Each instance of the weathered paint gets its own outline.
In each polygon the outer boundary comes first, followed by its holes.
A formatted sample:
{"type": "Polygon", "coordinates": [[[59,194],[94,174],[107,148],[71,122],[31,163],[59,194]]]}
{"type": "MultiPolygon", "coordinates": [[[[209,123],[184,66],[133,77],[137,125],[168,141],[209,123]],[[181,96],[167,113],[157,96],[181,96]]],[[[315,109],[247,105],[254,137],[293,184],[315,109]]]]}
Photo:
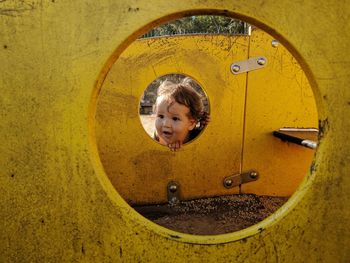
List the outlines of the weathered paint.
{"type": "Polygon", "coordinates": [[[238,188],[227,190],[223,185],[223,178],[240,171],[243,130],[244,97],[246,85],[246,74],[235,76],[230,71],[230,66],[234,60],[242,60],[247,58],[249,37],[245,36],[237,36],[231,37],[206,35],[208,36],[192,36],[156,38],[136,41],[127,49],[111,68],[104,82],[98,99],[96,120],[98,124],[96,135],[102,162],[107,174],[118,191],[127,201],[134,203],[167,202],[167,185],[169,181],[174,180],[180,184],[181,199],[185,199],[222,194],[236,193],[238,188]],[[212,120],[203,133],[194,140],[175,153],[151,139],[142,127],[138,113],[140,100],[144,91],[152,81],[164,75],[173,73],[184,74],[191,77],[197,81],[208,95],[212,120]]]}
{"type": "Polygon", "coordinates": [[[350,6],[348,1],[242,1],[199,1],[195,0],[177,1],[121,1],[104,0],[100,1],[2,1],[0,5],[1,35],[0,67],[1,81],[1,141],[0,162],[1,166],[0,189],[1,193],[0,206],[1,216],[0,255],[3,262],[62,262],[66,261],[147,262],[181,261],[202,262],[345,262],[350,261],[350,236],[348,223],[350,219],[349,172],[350,142],[347,137],[350,128],[349,51],[348,47],[350,6]],[[130,208],[117,193],[104,172],[98,156],[95,133],[96,100],[103,78],[119,54],[137,34],[146,32],[151,25],[189,13],[196,13],[224,13],[242,18],[266,30],[281,41],[296,57],[306,72],[314,92],[320,121],[321,139],[312,167],[301,186],[285,206],[272,216],[258,224],[242,231],[220,236],[191,236],[167,230],[145,220],[130,208]]]}
{"type": "Polygon", "coordinates": [[[96,119],[97,123],[96,137],[102,163],[108,176],[119,193],[130,203],[153,203],[167,202],[167,183],[173,179],[181,185],[181,199],[222,195],[236,193],[238,188],[226,189],[223,184],[223,179],[228,176],[240,173],[242,165],[244,171],[255,169],[260,173],[259,181],[242,186],[242,192],[280,196],[290,196],[297,188],[310,166],[314,151],[285,143],[273,137],[272,132],[282,127],[317,127],[317,112],[311,89],[305,75],[294,58],[281,44],[276,48],[271,46],[272,37],[260,30],[254,30],[251,36],[197,35],[164,37],[138,40],[129,46],[111,68],[103,84],[98,98],[96,119]],[[211,122],[202,135],[176,153],[150,139],[140,124],[138,113],[140,99],[147,86],[154,80],[162,76],[176,73],[186,74],[199,81],[209,98],[210,104],[211,122]],[[230,65],[235,62],[258,56],[265,56],[269,62],[265,68],[244,74],[234,75],[230,72],[230,65]]]}
{"type": "Polygon", "coordinates": [[[313,150],[289,143],[283,142],[271,135],[273,131],[283,127],[308,128],[318,126],[318,119],[315,101],[310,85],[304,73],[295,59],[281,43],[276,48],[271,45],[274,38],[259,30],[254,30],[250,38],[249,57],[265,56],[268,61],[267,66],[262,70],[254,71],[248,74],[243,151],[243,171],[255,169],[259,172],[259,180],[242,186],[242,193],[253,193],[264,195],[291,196],[297,188],[309,169],[314,154],[313,150]]]}

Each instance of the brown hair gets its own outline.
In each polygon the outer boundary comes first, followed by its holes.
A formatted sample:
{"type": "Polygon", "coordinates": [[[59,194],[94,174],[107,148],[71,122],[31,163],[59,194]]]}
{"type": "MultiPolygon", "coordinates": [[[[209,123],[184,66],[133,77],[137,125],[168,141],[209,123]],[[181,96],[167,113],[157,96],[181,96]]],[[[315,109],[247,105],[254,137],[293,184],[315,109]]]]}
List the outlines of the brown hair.
{"type": "Polygon", "coordinates": [[[179,83],[174,83],[170,81],[166,80],[162,82],[158,89],[157,95],[158,97],[162,96],[169,101],[169,107],[174,101],[185,106],[189,108],[189,112],[188,117],[193,119],[199,122],[203,116],[208,114],[204,112],[204,108],[203,104],[202,97],[193,87],[191,83],[192,82],[190,78],[185,78],[179,83]]]}

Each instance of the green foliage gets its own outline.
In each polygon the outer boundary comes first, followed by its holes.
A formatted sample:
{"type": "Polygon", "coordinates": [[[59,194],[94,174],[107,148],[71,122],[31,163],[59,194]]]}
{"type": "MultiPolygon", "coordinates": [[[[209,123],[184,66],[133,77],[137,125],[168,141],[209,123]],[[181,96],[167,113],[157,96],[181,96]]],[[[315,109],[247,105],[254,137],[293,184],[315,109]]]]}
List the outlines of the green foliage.
{"type": "Polygon", "coordinates": [[[248,26],[245,22],[235,19],[223,16],[201,15],[203,16],[195,16],[185,17],[181,19],[175,20],[155,28],[143,36],[144,37],[162,36],[166,35],[185,34],[207,33],[210,34],[243,34],[247,33],[248,26]]]}

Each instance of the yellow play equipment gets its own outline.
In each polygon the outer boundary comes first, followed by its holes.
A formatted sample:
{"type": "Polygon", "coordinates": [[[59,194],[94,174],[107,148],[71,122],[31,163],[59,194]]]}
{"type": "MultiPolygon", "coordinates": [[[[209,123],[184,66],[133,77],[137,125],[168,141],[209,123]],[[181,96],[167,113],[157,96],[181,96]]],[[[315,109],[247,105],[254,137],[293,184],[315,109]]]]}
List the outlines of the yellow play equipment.
{"type": "MultiPolygon", "coordinates": [[[[168,201],[167,185],[172,182],[176,182],[181,200],[230,194],[239,192],[239,186],[225,187],[225,180],[231,176],[253,170],[259,174],[258,180],[241,185],[240,193],[253,193],[262,195],[289,196],[295,191],[310,166],[314,151],[303,147],[285,143],[273,137],[272,131],[277,130],[282,127],[317,127],[318,123],[315,101],[307,79],[297,62],[287,50],[272,37],[260,30],[255,29],[250,36],[244,35],[233,36],[221,35],[192,35],[150,38],[137,40],[128,47],[110,69],[103,83],[97,102],[96,122],[97,126],[96,137],[102,164],[112,183],[122,197],[132,204],[163,203],[168,201]],[[200,83],[209,98],[212,120],[201,136],[178,152],[173,153],[150,138],[141,126],[138,111],[141,96],[146,88],[155,78],[175,73],[186,74],[200,83]],[[266,59],[264,67],[240,74],[231,71],[231,65],[260,57],[266,59]]],[[[248,69],[254,69],[253,65],[248,69]]]]}
{"type": "MultiPolygon", "coordinates": [[[[350,230],[347,223],[350,219],[350,165],[350,143],[347,137],[350,126],[349,52],[348,45],[350,26],[348,20],[350,9],[348,1],[256,1],[212,1],[190,0],[182,1],[140,0],[122,1],[109,0],[93,1],[25,1],[0,1],[1,41],[1,104],[0,199],[1,215],[0,262],[258,262],[350,262],[350,230]],[[173,19],[195,14],[212,14],[232,16],[257,26],[279,41],[296,59],[305,73],[316,101],[319,133],[319,143],[310,168],[306,173],[305,178],[287,203],[270,217],[251,227],[234,233],[212,236],[198,236],[180,233],[166,229],[146,220],[132,209],[120,195],[112,183],[98,146],[98,100],[120,56],[134,40],[155,26],[173,19]]],[[[133,140],[139,141],[141,148],[150,145],[163,154],[163,162],[178,158],[143,134],[141,124],[137,121],[140,90],[132,91],[119,90],[117,99],[122,102],[113,112],[122,118],[126,127],[133,126],[138,132],[127,140],[117,140],[126,137],[123,130],[115,134],[119,149],[125,150],[124,163],[120,160],[119,177],[123,168],[131,169],[125,159],[137,149],[123,145],[133,140]]],[[[205,154],[203,147],[213,131],[219,130],[214,108],[220,106],[218,94],[214,94],[200,74],[194,76],[203,86],[209,97],[213,121],[197,140],[183,148],[183,156],[196,149],[197,155],[205,154]]],[[[150,153],[143,152],[133,159],[137,168],[150,153]]],[[[255,122],[246,123],[246,139],[252,138],[248,127],[255,127],[255,122]]],[[[224,102],[229,104],[233,101],[226,91],[224,102]]],[[[251,167],[251,163],[243,162],[242,171],[251,167]]],[[[260,85],[248,76],[248,84],[260,85]]],[[[256,96],[247,89],[248,100],[256,96]]],[[[126,69],[118,73],[121,79],[125,76],[126,69]]],[[[247,149],[255,142],[244,141],[247,149]]],[[[264,114],[263,110],[254,112],[250,114],[264,114]]],[[[270,94],[262,94],[261,102],[270,94]]],[[[256,75],[262,74],[263,70],[257,70],[256,75]]]]}

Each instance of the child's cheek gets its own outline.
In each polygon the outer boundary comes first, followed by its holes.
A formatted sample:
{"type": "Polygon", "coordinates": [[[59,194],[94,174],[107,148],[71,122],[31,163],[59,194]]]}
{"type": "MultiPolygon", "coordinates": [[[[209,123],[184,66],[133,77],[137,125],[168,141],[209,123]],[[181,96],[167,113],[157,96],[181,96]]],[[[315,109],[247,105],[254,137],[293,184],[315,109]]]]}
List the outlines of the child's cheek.
{"type": "Polygon", "coordinates": [[[159,119],[156,119],[155,124],[156,129],[159,130],[161,125],[161,123],[159,119]]]}

